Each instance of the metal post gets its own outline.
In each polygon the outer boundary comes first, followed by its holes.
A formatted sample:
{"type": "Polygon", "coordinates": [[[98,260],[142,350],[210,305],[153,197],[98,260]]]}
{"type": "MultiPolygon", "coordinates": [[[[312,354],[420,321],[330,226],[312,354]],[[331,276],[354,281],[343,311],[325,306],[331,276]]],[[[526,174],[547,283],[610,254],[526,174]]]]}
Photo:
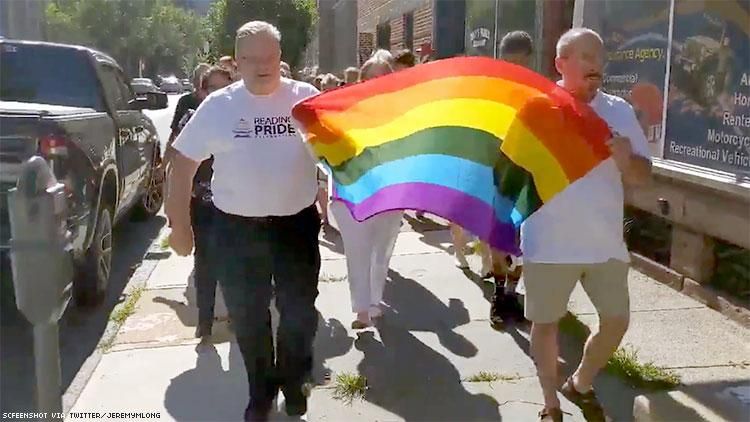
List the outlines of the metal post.
{"type": "Polygon", "coordinates": [[[46,412],[48,419],[52,420],[51,415],[62,413],[61,378],[61,368],[59,356],[59,329],[57,321],[44,324],[34,324],[33,329],[35,366],[36,376],[36,394],[37,408],[39,412],[46,412]]]}

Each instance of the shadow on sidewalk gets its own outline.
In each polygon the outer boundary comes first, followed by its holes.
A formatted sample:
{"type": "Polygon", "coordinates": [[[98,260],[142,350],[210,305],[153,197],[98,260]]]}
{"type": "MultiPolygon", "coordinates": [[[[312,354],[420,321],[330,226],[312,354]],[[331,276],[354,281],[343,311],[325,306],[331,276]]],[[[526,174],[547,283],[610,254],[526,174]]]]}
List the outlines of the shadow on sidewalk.
{"type": "Polygon", "coordinates": [[[390,279],[385,288],[384,295],[384,302],[389,306],[384,315],[390,324],[401,327],[408,331],[422,331],[433,332],[438,336],[440,343],[454,354],[464,357],[474,357],[478,351],[475,345],[453,330],[457,327],[469,323],[470,319],[469,313],[462,301],[454,298],[449,299],[449,305],[447,306],[429,290],[414,280],[404,277],[397,271],[390,269],[388,273],[390,279]]]}
{"type": "Polygon", "coordinates": [[[342,238],[340,233],[332,225],[326,225],[321,228],[321,234],[319,237],[319,245],[324,247],[330,250],[331,252],[344,255],[344,250],[342,238]]]}
{"type": "Polygon", "coordinates": [[[185,422],[189,421],[202,422],[206,421],[225,422],[234,422],[240,420],[247,402],[247,385],[244,366],[238,346],[233,341],[229,346],[228,368],[224,370],[219,353],[213,345],[202,347],[196,355],[196,366],[172,379],[167,389],[164,401],[166,410],[174,420],[185,422]]]}
{"type": "Polygon", "coordinates": [[[377,327],[382,343],[376,340],[373,332],[361,332],[355,342],[355,347],[364,353],[364,359],[358,364],[358,372],[366,377],[368,386],[364,399],[409,421],[448,421],[501,420],[497,401],[491,396],[484,394],[473,394],[466,390],[461,382],[459,372],[447,358],[423,343],[405,328],[391,323],[386,317],[377,327]]]}
{"type": "Polygon", "coordinates": [[[354,337],[349,336],[347,329],[339,320],[334,318],[324,319],[323,315],[318,312],[318,326],[314,346],[314,365],[312,373],[313,382],[317,385],[325,385],[329,383],[331,378],[331,371],[325,364],[327,360],[335,357],[342,356],[349,352],[354,342],[354,337]]]}
{"type": "Polygon", "coordinates": [[[404,277],[396,271],[389,270],[390,281],[385,288],[384,300],[388,305],[383,318],[376,326],[382,342],[375,339],[373,332],[366,331],[359,333],[354,346],[365,354],[358,366],[358,372],[367,379],[368,389],[364,399],[409,421],[501,420],[496,399],[484,394],[472,394],[463,387],[459,372],[447,358],[422,342],[411,331],[424,331],[436,333],[442,345],[455,354],[464,357],[476,356],[477,348],[464,337],[454,331],[455,327],[470,322],[469,313],[461,301],[452,298],[447,306],[428,290],[414,280],[404,277]]]}
{"type": "MultiPolygon", "coordinates": [[[[228,366],[226,370],[215,345],[211,344],[196,348],[196,366],[172,379],[165,395],[165,407],[171,417],[178,421],[189,421],[202,422],[206,421],[225,422],[241,420],[248,398],[248,391],[245,366],[236,342],[230,341],[229,346],[228,366]]],[[[345,354],[351,349],[355,338],[349,336],[344,326],[336,319],[325,319],[318,313],[318,328],[315,344],[314,366],[312,375],[316,384],[321,385],[327,383],[329,371],[325,364],[328,359],[345,354]]],[[[272,320],[278,321],[278,316],[274,310],[272,320]]]]}
{"type": "Polygon", "coordinates": [[[404,219],[409,226],[415,231],[421,233],[432,231],[437,231],[444,230],[448,229],[448,226],[436,221],[432,219],[426,214],[421,218],[416,218],[407,213],[404,214],[404,219]]]}
{"type": "Polygon", "coordinates": [[[437,235],[437,232],[445,231],[449,229],[449,226],[441,224],[425,217],[422,219],[417,219],[405,213],[404,218],[407,224],[416,232],[420,233],[420,241],[427,245],[431,246],[449,254],[453,255],[453,246],[444,247],[441,241],[442,236],[437,235]]]}

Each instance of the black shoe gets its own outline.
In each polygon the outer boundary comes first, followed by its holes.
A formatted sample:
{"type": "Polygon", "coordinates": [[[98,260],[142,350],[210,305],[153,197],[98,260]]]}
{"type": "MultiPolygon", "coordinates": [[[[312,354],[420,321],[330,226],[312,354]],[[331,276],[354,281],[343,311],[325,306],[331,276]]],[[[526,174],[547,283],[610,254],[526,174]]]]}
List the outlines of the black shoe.
{"type": "Polygon", "coordinates": [[[503,307],[507,313],[507,316],[514,319],[518,321],[524,321],[525,319],[523,306],[519,299],[519,295],[515,293],[506,293],[503,299],[505,303],[503,307]]]}
{"type": "Polygon", "coordinates": [[[284,393],[284,408],[287,415],[291,417],[298,417],[303,416],[307,413],[308,407],[307,399],[311,395],[312,385],[313,384],[305,382],[300,387],[298,391],[290,391],[287,389],[284,393]]]}
{"type": "Polygon", "coordinates": [[[490,323],[492,328],[496,330],[502,330],[504,325],[504,321],[503,316],[505,314],[504,309],[504,295],[494,294],[491,302],[490,315],[490,323]]]}
{"type": "Polygon", "coordinates": [[[265,422],[269,421],[270,405],[268,410],[251,409],[249,405],[244,412],[244,422],[265,422]]]}
{"type": "Polygon", "coordinates": [[[198,338],[210,337],[212,333],[212,328],[211,324],[199,324],[197,328],[196,327],[195,337],[198,338]]]}

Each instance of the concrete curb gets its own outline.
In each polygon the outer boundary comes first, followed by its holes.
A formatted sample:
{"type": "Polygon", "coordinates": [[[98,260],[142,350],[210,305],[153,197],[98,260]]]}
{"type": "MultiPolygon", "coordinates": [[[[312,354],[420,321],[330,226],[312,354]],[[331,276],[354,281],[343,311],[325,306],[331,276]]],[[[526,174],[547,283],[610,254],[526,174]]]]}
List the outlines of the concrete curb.
{"type": "Polygon", "coordinates": [[[631,263],[633,267],[651,278],[664,284],[679,292],[700,302],[746,328],[750,329],[750,309],[738,300],[727,296],[723,293],[715,290],[709,286],[703,285],[679,273],[672,269],[636,253],[631,252],[631,263]]]}

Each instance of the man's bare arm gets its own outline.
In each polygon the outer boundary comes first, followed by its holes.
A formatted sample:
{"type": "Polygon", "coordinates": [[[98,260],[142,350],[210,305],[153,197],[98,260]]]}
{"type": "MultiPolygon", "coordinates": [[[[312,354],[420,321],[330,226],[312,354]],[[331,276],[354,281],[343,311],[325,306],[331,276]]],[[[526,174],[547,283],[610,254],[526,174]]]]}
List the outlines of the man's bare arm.
{"type": "Polygon", "coordinates": [[[651,182],[652,165],[651,161],[638,155],[633,154],[630,159],[627,165],[621,169],[623,181],[629,186],[638,187],[642,187],[647,185],[651,182]]]}
{"type": "Polygon", "coordinates": [[[168,195],[165,206],[166,213],[173,227],[190,227],[190,202],[193,179],[196,173],[200,163],[192,160],[176,150],[172,149],[173,153],[171,159],[170,170],[168,178],[168,195]]]}

